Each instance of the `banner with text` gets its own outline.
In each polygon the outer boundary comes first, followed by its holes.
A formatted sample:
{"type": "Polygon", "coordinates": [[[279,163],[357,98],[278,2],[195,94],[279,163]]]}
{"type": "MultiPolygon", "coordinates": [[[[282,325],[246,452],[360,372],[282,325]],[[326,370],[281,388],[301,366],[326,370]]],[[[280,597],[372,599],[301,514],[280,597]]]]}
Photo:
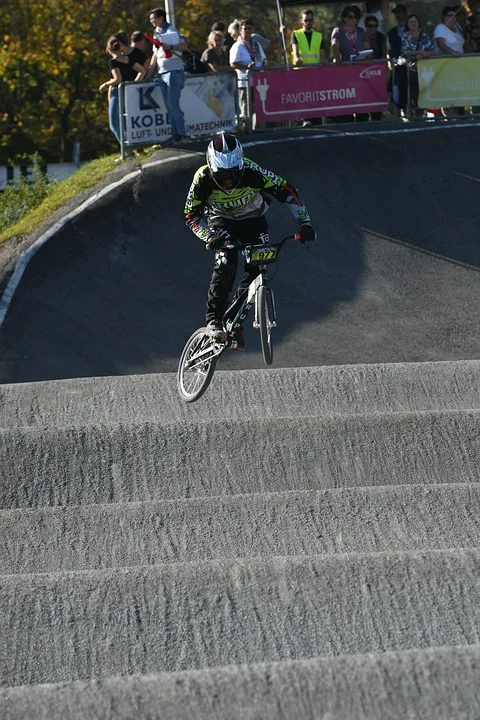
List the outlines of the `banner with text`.
{"type": "MultiPolygon", "coordinates": [[[[185,77],[185,85],[181,94],[180,104],[185,116],[186,133],[190,136],[199,136],[216,132],[223,129],[230,130],[236,126],[236,77],[229,73],[212,73],[210,74],[185,77]]],[[[161,143],[172,136],[169,116],[157,81],[146,83],[135,82],[124,84],[125,120],[125,134],[124,141],[126,145],[150,144],[161,143]]]]}
{"type": "Polygon", "coordinates": [[[476,106],[480,105],[480,55],[475,56],[455,57],[442,57],[425,59],[417,62],[419,85],[419,99],[418,104],[420,108],[460,107],[472,105],[476,106]]]}
{"type": "Polygon", "coordinates": [[[276,121],[369,112],[380,112],[388,109],[388,100],[386,74],[386,62],[356,62],[348,64],[334,64],[304,68],[255,72],[254,77],[254,108],[258,121],[276,121]]]}

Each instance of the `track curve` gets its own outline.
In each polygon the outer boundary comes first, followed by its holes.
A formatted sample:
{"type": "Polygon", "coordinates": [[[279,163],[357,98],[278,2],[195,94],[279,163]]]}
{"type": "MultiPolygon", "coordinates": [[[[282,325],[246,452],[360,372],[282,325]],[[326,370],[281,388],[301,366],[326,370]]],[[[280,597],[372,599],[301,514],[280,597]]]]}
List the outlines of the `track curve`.
{"type": "MultiPolygon", "coordinates": [[[[276,333],[275,362],[276,367],[477,358],[480,350],[480,298],[478,291],[480,206],[476,200],[479,179],[471,161],[480,151],[480,128],[458,126],[419,132],[341,136],[266,137],[246,145],[246,153],[261,164],[282,174],[298,185],[318,229],[319,241],[312,247],[289,246],[283,250],[274,284],[279,312],[279,327],[276,333]]],[[[183,201],[194,170],[203,162],[204,142],[176,152],[179,159],[164,165],[150,164],[136,177],[97,202],[54,236],[32,259],[19,286],[0,332],[0,382],[19,382],[71,377],[174,371],[184,341],[202,321],[212,258],[183,224],[183,201]]],[[[262,367],[258,336],[247,330],[248,353],[222,357],[221,369],[262,367]]],[[[274,202],[269,214],[271,233],[277,237],[293,228],[289,211],[274,202]]]]}

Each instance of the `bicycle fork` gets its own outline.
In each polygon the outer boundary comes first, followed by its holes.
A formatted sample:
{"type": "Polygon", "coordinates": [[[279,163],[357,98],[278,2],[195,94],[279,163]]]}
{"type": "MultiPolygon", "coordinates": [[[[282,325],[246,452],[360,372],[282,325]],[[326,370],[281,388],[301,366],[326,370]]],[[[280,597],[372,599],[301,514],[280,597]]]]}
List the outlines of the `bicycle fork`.
{"type": "MultiPolygon", "coordinates": [[[[250,301],[250,292],[249,293],[249,298],[250,302],[255,305],[255,313],[253,323],[253,328],[259,329],[260,325],[258,304],[256,301],[258,291],[260,286],[264,285],[263,280],[263,276],[261,273],[255,281],[255,287],[252,291],[252,296],[250,301]]],[[[269,294],[271,299],[272,307],[272,317],[269,318],[270,327],[277,327],[276,316],[276,309],[274,296],[273,292],[269,287],[267,291],[269,294]]],[[[252,289],[253,282],[250,287],[252,289]]]]}

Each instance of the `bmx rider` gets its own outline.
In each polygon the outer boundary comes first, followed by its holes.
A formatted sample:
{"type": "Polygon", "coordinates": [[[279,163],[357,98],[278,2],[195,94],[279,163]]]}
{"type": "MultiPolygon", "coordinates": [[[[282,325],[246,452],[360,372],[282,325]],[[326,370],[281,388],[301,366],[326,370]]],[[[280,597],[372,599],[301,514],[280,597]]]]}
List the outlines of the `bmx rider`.
{"type": "MultiPolygon", "coordinates": [[[[187,196],[184,213],[187,225],[204,242],[207,250],[215,251],[215,261],[207,298],[206,313],[207,333],[220,341],[226,340],[222,320],[236,275],[238,256],[238,249],[226,247],[228,243],[252,244],[269,243],[268,226],[265,215],[273,198],[288,206],[299,225],[299,238],[302,243],[315,240],[316,234],[310,221],[309,213],[292,185],[271,171],[263,168],[244,156],[242,145],[235,136],[221,133],[208,144],[206,155],[207,163],[196,171],[187,196]]],[[[237,291],[237,298],[260,272],[258,267],[244,262],[244,273],[237,291]]],[[[245,347],[242,325],[232,332],[232,347],[242,351],[245,347]]]]}

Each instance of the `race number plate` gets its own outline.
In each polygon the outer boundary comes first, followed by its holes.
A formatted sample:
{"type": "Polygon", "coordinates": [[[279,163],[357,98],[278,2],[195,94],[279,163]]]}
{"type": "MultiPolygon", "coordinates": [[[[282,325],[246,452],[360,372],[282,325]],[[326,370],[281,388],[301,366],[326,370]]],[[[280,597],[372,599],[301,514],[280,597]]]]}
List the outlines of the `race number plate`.
{"type": "Polygon", "coordinates": [[[277,249],[273,247],[265,246],[256,246],[252,248],[251,255],[251,262],[263,263],[267,263],[272,262],[276,259],[277,255],[277,249]]]}

